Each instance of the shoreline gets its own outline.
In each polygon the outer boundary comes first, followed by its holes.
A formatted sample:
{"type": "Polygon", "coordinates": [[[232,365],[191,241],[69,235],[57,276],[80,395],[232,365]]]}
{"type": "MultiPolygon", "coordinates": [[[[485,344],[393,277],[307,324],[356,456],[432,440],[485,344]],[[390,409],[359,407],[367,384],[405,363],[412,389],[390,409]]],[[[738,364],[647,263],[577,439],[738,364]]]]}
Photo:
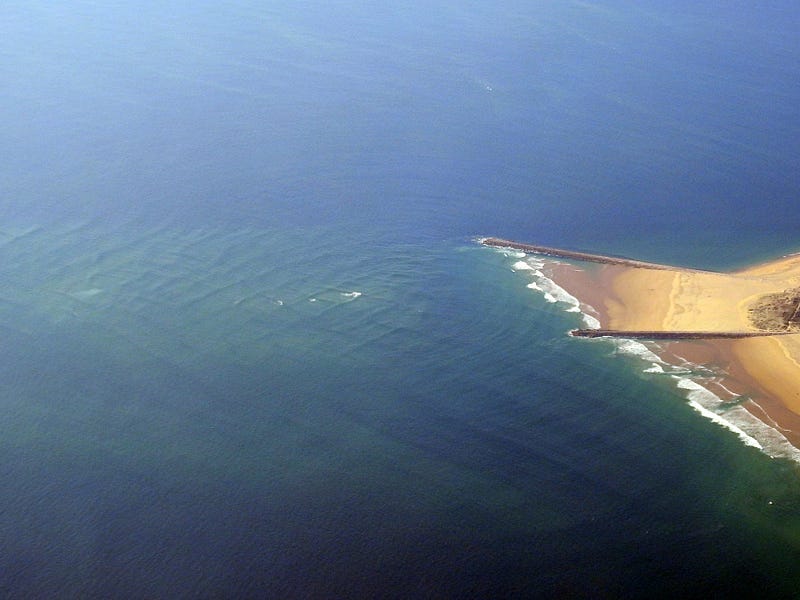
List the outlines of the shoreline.
{"type": "MultiPolygon", "coordinates": [[[[709,411],[705,416],[728,424],[731,431],[757,440],[765,453],[800,461],[800,335],[783,332],[757,330],[749,320],[747,310],[755,298],[763,294],[800,285],[800,253],[729,274],[660,265],[654,269],[647,263],[594,255],[590,262],[576,257],[574,252],[536,253],[542,275],[576,299],[582,312],[598,322],[596,329],[610,331],[620,341],[637,339],[624,333],[646,333],[633,342],[646,349],[675,372],[663,372],[678,379],[678,386],[694,404],[692,386],[679,383],[686,380],[703,388],[718,401],[715,406],[699,404],[700,412],[709,411]]],[[[516,250],[541,247],[524,244],[505,246],[480,240],[486,246],[516,250]]],[[[659,373],[656,363],[648,372],[659,373]]],[[[588,337],[602,336],[584,331],[588,337]]]]}

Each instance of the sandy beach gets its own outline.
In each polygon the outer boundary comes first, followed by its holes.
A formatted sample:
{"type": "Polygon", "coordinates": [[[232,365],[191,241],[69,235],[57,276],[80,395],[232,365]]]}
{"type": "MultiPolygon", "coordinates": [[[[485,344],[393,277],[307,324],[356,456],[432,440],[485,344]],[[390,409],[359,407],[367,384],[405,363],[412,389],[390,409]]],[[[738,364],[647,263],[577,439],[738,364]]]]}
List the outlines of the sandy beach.
{"type": "MultiPolygon", "coordinates": [[[[777,299],[788,302],[792,300],[786,293],[800,287],[800,256],[794,255],[731,273],[714,273],[676,267],[668,269],[553,261],[546,266],[548,276],[582,302],[586,310],[598,318],[601,328],[615,330],[734,332],[777,330],[788,327],[773,315],[759,321],[757,315],[773,309],[777,299]]],[[[770,337],[758,337],[730,340],[693,340],[660,342],[652,347],[665,361],[677,365],[688,363],[707,366],[720,376],[702,383],[723,400],[735,401],[764,423],[778,431],[795,447],[800,448],[800,334],[770,337]]]]}

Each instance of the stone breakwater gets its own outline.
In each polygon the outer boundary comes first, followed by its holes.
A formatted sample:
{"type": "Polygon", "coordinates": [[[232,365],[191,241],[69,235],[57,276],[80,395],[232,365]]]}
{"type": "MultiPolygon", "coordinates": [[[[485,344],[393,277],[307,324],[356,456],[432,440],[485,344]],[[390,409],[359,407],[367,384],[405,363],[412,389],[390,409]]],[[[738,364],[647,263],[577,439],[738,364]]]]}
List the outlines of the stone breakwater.
{"type": "MultiPolygon", "coordinates": [[[[643,269],[675,271],[676,267],[667,265],[636,260],[623,257],[617,257],[569,250],[537,245],[528,244],[500,238],[489,237],[481,240],[482,245],[501,248],[508,248],[528,253],[537,254],[560,258],[614,265],[643,269]]],[[[680,270],[686,272],[711,272],[697,269],[681,268],[680,270]]]]}

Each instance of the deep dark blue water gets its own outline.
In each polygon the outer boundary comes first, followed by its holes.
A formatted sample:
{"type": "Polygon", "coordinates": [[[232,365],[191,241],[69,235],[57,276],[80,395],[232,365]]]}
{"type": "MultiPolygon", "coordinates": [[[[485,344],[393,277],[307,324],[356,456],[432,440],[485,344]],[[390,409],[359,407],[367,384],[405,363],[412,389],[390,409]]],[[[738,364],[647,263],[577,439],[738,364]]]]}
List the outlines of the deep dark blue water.
{"type": "Polygon", "coordinates": [[[710,592],[791,596],[800,577],[800,478],[795,462],[768,457],[694,411],[670,379],[642,372],[642,363],[604,343],[583,343],[563,335],[580,320],[526,288],[526,274],[512,271],[514,258],[476,245],[474,236],[491,235],[709,268],[738,266],[800,249],[800,119],[800,11],[792,3],[612,2],[407,3],[375,6],[344,2],[254,3],[11,2],[0,9],[0,145],[0,356],[0,594],[11,597],[366,597],[646,596],[710,592]]]}

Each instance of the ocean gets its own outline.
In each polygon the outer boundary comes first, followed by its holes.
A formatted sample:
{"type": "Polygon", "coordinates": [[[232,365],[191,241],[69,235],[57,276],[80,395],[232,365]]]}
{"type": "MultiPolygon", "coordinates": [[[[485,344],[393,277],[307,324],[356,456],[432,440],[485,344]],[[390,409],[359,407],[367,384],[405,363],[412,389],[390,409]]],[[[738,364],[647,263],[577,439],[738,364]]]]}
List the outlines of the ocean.
{"type": "Polygon", "coordinates": [[[0,596],[17,598],[384,597],[646,597],[715,592],[791,598],[800,580],[800,464],[765,454],[693,408],[686,390],[610,342],[570,339],[582,317],[530,288],[531,274],[513,267],[519,258],[476,243],[487,235],[707,269],[730,269],[800,250],[800,38],[800,11],[794,3],[639,1],[357,3],[340,1],[191,3],[10,1],[0,9],[1,24],[0,307],[0,596]]]}

